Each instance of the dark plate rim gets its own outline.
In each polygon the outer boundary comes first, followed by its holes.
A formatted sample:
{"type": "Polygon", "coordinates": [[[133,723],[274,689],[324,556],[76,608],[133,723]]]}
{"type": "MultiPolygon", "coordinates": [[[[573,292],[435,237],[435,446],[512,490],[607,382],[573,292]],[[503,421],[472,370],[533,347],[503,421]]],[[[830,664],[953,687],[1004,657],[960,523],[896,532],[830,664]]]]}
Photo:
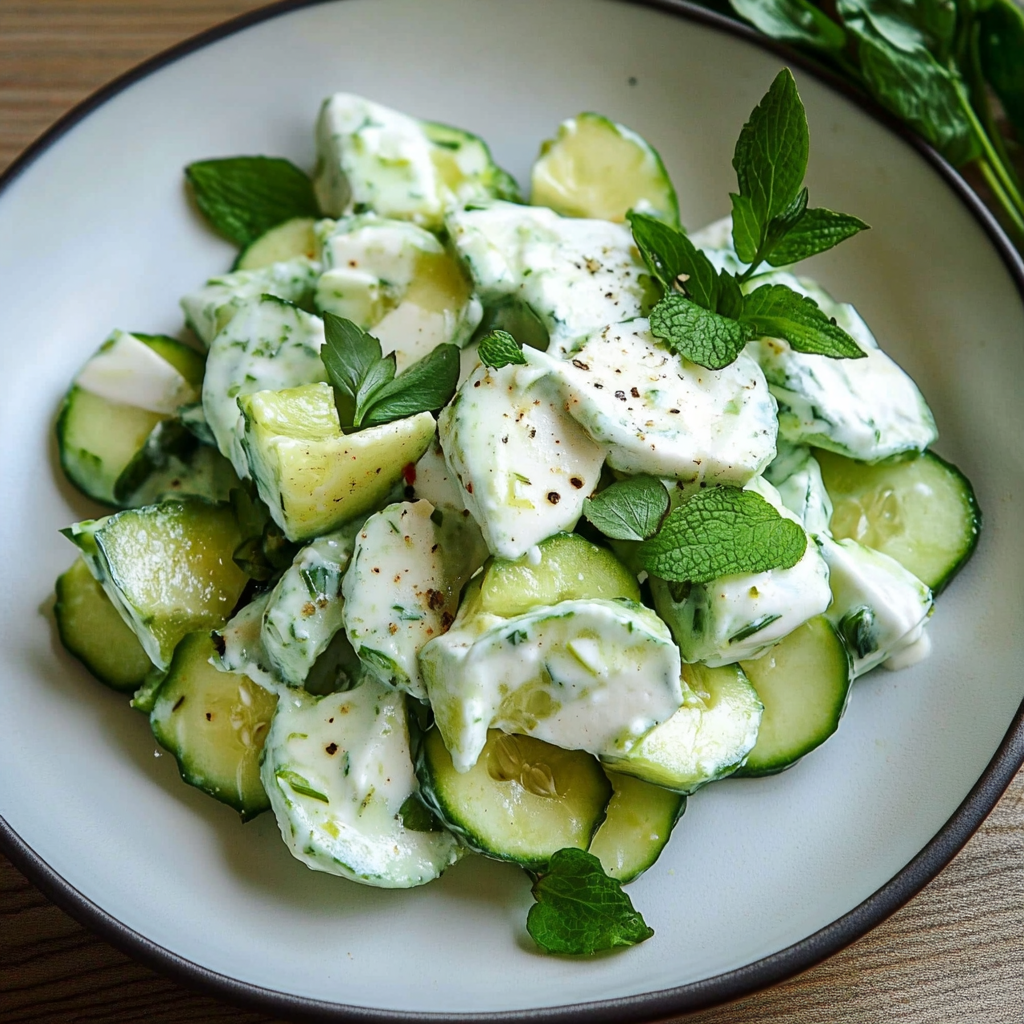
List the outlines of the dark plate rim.
{"type": "MultiPolygon", "coordinates": [[[[294,1021],[383,1022],[486,1024],[582,1024],[626,1024],[660,1020],[734,1001],[800,974],[857,940],[909,901],[953,859],[987,817],[1024,763],[1024,701],[995,754],[966,798],[930,842],[887,883],[848,913],[798,943],[735,970],[677,987],[627,997],[531,1010],[464,1014],[391,1011],[313,1000],[238,981],[180,957],[118,921],[61,877],[0,817],[0,851],[54,903],[100,937],[147,966],[187,986],[247,1008],[285,1016],[294,1021]]],[[[656,9],[717,30],[774,53],[831,87],[903,139],[935,170],[976,219],[1002,259],[1024,302],[1024,261],[993,216],[960,174],[936,150],[883,109],[807,56],[762,35],[746,25],[684,0],[615,0],[656,9]]],[[[159,69],[214,42],[282,14],[336,0],[281,0],[224,22],[159,53],[106,84],[62,116],[0,175],[0,195],[62,136],[108,100],[159,69]]]]}

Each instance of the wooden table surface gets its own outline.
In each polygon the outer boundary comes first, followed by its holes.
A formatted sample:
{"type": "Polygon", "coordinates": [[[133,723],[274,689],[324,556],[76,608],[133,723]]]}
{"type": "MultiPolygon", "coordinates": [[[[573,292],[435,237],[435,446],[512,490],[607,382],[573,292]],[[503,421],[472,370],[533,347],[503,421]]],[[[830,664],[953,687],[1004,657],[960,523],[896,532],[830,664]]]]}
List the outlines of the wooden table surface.
{"type": "MultiPolygon", "coordinates": [[[[792,981],[730,1006],[687,1017],[688,1024],[868,1024],[884,1020],[896,1024],[1016,1024],[1024,1022],[1024,774],[1018,776],[986,823],[951,865],[914,900],[858,943],[792,981]]],[[[261,6],[253,0],[0,0],[0,172],[56,118],[100,85],[149,56],[224,19],[261,6]]],[[[52,904],[0,854],[0,1024],[146,1021],[150,1024],[221,1022],[252,1024],[270,1019],[184,988],[142,966],[88,932],[52,904]]]]}

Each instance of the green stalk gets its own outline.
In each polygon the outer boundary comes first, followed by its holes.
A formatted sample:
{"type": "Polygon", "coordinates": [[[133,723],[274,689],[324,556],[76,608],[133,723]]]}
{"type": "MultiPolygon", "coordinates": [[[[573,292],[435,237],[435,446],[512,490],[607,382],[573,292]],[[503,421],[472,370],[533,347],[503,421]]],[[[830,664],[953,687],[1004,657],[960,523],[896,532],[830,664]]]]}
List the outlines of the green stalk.
{"type": "Polygon", "coordinates": [[[993,172],[997,176],[1002,187],[1000,192],[1009,203],[1005,203],[1008,213],[1012,209],[1016,215],[1015,219],[1024,218],[1024,200],[1014,181],[1013,177],[1003,163],[984,127],[979,120],[961,83],[957,80],[955,88],[963,110],[993,172]]]}
{"type": "Polygon", "coordinates": [[[985,160],[978,160],[978,166],[987,183],[1000,203],[1017,233],[1019,243],[1024,242],[1024,217],[1015,207],[1010,198],[1006,193],[998,177],[989,162],[985,160]]]}

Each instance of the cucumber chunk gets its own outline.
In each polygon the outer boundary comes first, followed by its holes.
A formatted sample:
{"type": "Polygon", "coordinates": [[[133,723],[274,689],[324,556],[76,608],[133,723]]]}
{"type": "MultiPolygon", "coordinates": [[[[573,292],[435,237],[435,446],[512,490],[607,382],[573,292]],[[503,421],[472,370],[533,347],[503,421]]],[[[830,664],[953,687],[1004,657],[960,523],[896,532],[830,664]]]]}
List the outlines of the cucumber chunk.
{"type": "Polygon", "coordinates": [[[624,757],[604,760],[613,773],[626,773],[657,786],[688,795],[703,786],[731,774],[741,767],[756,741],[763,711],[762,701],[739,665],[712,668],[698,664],[684,664],[682,670],[684,700],[682,706],[666,721],[650,730],[624,757]]]}
{"type": "Polygon", "coordinates": [[[313,218],[297,217],[286,221],[268,230],[241,250],[232,269],[234,271],[249,271],[262,269],[278,263],[302,257],[312,260],[317,256],[317,241],[314,228],[317,221],[313,218]]]}
{"type": "Polygon", "coordinates": [[[435,824],[416,799],[418,785],[411,758],[405,696],[369,678],[350,691],[318,698],[300,692],[281,699],[267,740],[261,774],[285,842],[294,856],[311,868],[382,888],[406,888],[430,882],[457,860],[461,852],[455,837],[435,824]]]}
{"type": "Polygon", "coordinates": [[[288,539],[298,541],[315,538],[380,505],[402,477],[404,467],[421,457],[435,433],[435,420],[428,412],[343,435],[332,388],[327,384],[312,384],[280,391],[260,391],[237,400],[244,420],[243,446],[260,495],[288,539]]]}
{"type": "Polygon", "coordinates": [[[686,796],[614,771],[607,774],[614,791],[607,806],[606,817],[591,842],[589,852],[598,857],[606,874],[624,883],[633,881],[654,863],[666,845],[674,827],[686,809],[686,796]]]}
{"type": "Polygon", "coordinates": [[[575,534],[560,533],[541,541],[538,547],[539,557],[528,554],[516,559],[494,558],[486,565],[480,591],[481,611],[504,617],[520,615],[537,606],[553,605],[562,601],[595,598],[640,601],[640,593],[636,578],[612,553],[575,534]]]}
{"type": "Polygon", "coordinates": [[[849,656],[843,643],[826,618],[818,616],[805,623],[759,659],[740,663],[764,705],[757,741],[737,775],[754,776],[773,774],[789,767],[835,732],[847,704],[852,676],[849,656]]]}
{"type": "Polygon", "coordinates": [[[368,518],[356,536],[351,565],[342,583],[344,628],[351,643],[369,670],[381,681],[425,701],[427,694],[417,662],[417,653],[428,641],[444,633],[454,621],[463,584],[482,563],[487,553],[478,529],[469,517],[437,510],[427,501],[394,503],[368,518]]]}
{"type": "Polygon", "coordinates": [[[654,725],[668,719],[682,703],[679,654],[664,623],[646,606],[623,600],[588,599],[537,607],[522,615],[506,619],[479,611],[478,593],[471,583],[452,629],[421,648],[420,668],[439,729],[459,771],[473,767],[486,743],[488,728],[529,735],[569,749],[581,749],[600,756],[622,756],[654,725]]]}
{"type": "Polygon", "coordinates": [[[915,457],[866,465],[829,452],[815,452],[832,504],[831,531],[836,540],[850,539],[888,555],[938,594],[968,560],[979,539],[982,517],[972,486],[960,470],[930,451],[915,457]]]}
{"type": "Polygon", "coordinates": [[[679,224],[678,199],[658,152],[635,132],[596,113],[583,113],[562,122],[555,139],[545,141],[531,172],[531,204],[548,207],[563,215],[622,222],[630,208],[657,216],[675,226],[679,224]]]}
{"type": "Polygon", "coordinates": [[[171,417],[179,406],[196,400],[203,375],[203,358],[198,352],[171,338],[115,331],[80,371],[64,399],[57,419],[56,430],[61,464],[69,480],[87,496],[102,503],[122,507],[133,504],[133,496],[117,486],[122,475],[145,446],[157,426],[171,417]]]}
{"type": "Polygon", "coordinates": [[[93,576],[84,560],[80,557],[57,581],[54,611],[60,639],[67,650],[81,661],[97,679],[119,692],[133,692],[141,685],[152,666],[148,656],[136,637],[93,576]]]}
{"type": "Polygon", "coordinates": [[[260,756],[278,698],[241,674],[222,672],[209,663],[216,651],[208,630],[187,635],[176,648],[165,679],[157,692],[149,720],[157,742],[175,756],[183,780],[239,811],[246,821],[271,806],[258,775],[260,756]]]}
{"type": "Polygon", "coordinates": [[[423,799],[469,848],[498,860],[512,861],[530,869],[542,869],[555,851],[569,846],[586,850],[605,813],[613,789],[596,759],[582,751],[565,750],[532,738],[491,731],[477,764],[466,773],[457,771],[437,729],[432,729],[423,737],[417,765],[423,799]]]}
{"type": "Polygon", "coordinates": [[[240,540],[237,522],[229,505],[216,505],[192,498],[124,511],[102,519],[74,524],[66,534],[82,550],[91,571],[136,635],[154,664],[166,669],[178,642],[191,631],[215,628],[225,623],[248,580],[231,558],[240,540]]]}

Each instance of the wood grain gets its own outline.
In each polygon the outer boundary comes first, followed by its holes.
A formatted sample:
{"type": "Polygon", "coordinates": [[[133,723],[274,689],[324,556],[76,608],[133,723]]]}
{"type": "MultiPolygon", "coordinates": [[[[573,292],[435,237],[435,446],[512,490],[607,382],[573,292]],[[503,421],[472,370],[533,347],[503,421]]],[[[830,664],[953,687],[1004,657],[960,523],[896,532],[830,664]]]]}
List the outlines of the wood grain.
{"type": "MultiPolygon", "coordinates": [[[[687,1024],[951,1024],[1020,1024],[1024,1019],[1024,774],[1018,777],[986,823],[949,868],[908,905],[859,942],[796,979],[741,1002],[688,1017],[687,1024]]],[[[261,6],[249,0],[0,0],[0,171],[57,118],[93,90],[153,54],[227,18],[261,6]]],[[[122,1024],[144,1021],[148,1024],[258,1024],[272,1019],[190,991],[147,969],[88,932],[43,897],[6,859],[0,856],[0,1024],[122,1024]]]]}

